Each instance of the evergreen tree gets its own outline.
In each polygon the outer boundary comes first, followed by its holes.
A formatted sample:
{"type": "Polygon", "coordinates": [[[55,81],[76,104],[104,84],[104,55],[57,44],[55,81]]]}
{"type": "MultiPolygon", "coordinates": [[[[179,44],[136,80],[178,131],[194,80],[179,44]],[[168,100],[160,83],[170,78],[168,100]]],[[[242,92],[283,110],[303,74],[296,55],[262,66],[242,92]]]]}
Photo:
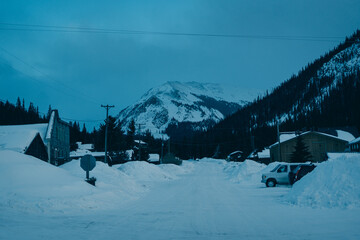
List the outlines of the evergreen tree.
{"type": "Polygon", "coordinates": [[[17,98],[16,107],[17,109],[21,109],[21,101],[19,97],[17,98]]]}
{"type": "Polygon", "coordinates": [[[36,113],[36,108],[35,108],[33,103],[31,102],[30,102],[28,110],[29,113],[36,113]]]}
{"type": "Polygon", "coordinates": [[[81,133],[81,140],[83,143],[87,143],[88,142],[87,135],[87,130],[84,122],[83,127],[81,133]]]}
{"type": "MultiPolygon", "coordinates": [[[[126,149],[124,134],[119,123],[118,123],[116,118],[109,116],[108,121],[108,127],[107,144],[107,148],[109,152],[118,152],[126,149]]],[[[95,146],[97,150],[103,150],[105,147],[105,137],[106,125],[105,123],[100,125],[100,128],[97,134],[97,141],[95,141],[95,146]]]]}
{"type": "Polygon", "coordinates": [[[51,105],[49,105],[48,111],[46,117],[47,120],[50,120],[50,118],[52,110],[51,105]]]}
{"type": "Polygon", "coordinates": [[[293,153],[291,154],[290,159],[291,162],[302,163],[313,160],[311,154],[308,149],[308,146],[306,146],[301,136],[298,136],[296,139],[296,144],[294,148],[295,148],[293,153]]]}
{"type": "Polygon", "coordinates": [[[76,142],[81,141],[80,133],[80,129],[79,124],[75,121],[74,123],[70,122],[70,150],[73,151],[77,149],[77,147],[76,142]]]}
{"type": "Polygon", "coordinates": [[[132,149],[134,146],[135,130],[136,132],[135,122],[136,121],[132,120],[129,125],[127,133],[126,141],[126,145],[127,149],[132,149]]]}

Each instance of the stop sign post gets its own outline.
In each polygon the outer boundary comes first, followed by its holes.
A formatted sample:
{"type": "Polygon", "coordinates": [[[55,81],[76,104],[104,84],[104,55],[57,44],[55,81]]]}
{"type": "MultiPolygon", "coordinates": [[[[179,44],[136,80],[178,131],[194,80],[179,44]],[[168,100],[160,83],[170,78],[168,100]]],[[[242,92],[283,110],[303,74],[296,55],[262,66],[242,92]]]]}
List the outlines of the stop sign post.
{"type": "Polygon", "coordinates": [[[96,160],[92,155],[88,154],[82,157],[80,161],[80,165],[83,170],[86,171],[86,178],[89,179],[89,171],[93,170],[95,168],[96,164],[96,160]]]}

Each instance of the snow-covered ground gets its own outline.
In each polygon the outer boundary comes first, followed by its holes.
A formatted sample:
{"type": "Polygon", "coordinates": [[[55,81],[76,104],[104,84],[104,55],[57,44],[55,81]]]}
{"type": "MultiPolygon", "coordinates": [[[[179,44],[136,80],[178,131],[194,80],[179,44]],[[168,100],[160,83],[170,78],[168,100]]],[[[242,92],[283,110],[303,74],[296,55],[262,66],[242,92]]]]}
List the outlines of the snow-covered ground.
{"type": "Polygon", "coordinates": [[[261,173],[270,170],[274,164],[267,166],[248,160],[243,163],[229,163],[223,160],[203,159],[199,161],[183,161],[183,166],[167,165],[154,165],[144,162],[132,162],[111,167],[99,162],[90,175],[97,177],[96,188],[84,182],[85,173],[79,166],[79,161],[73,161],[57,168],[32,157],[9,151],[0,151],[0,239],[196,239],[360,239],[360,230],[358,226],[360,222],[359,189],[359,156],[349,157],[343,156],[318,165],[316,169],[291,188],[287,186],[267,188],[260,181],[261,173]],[[317,189],[321,197],[310,201],[301,201],[315,195],[308,189],[317,189]],[[325,176],[340,176],[332,181],[325,181],[325,176]],[[338,204],[327,204],[326,197],[338,204]],[[298,202],[293,200],[296,194],[298,202]]]}

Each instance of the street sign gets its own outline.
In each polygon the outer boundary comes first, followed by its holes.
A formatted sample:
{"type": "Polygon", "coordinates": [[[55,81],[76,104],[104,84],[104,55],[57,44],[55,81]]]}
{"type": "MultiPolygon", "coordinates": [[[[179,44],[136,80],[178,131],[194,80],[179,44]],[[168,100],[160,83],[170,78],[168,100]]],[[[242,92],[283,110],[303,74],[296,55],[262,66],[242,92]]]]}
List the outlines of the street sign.
{"type": "Polygon", "coordinates": [[[82,157],[80,161],[80,165],[83,170],[86,171],[86,177],[88,180],[89,176],[89,171],[93,170],[95,168],[96,164],[96,160],[92,155],[88,154],[82,157]]]}

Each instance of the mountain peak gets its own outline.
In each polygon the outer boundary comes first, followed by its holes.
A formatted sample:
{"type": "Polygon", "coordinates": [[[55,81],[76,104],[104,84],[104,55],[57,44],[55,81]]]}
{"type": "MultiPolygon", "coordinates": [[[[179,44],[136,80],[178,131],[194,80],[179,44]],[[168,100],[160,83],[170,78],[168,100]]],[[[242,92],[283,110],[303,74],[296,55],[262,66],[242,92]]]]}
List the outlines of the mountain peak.
{"type": "Polygon", "coordinates": [[[218,84],[210,83],[168,81],[160,86],[151,89],[141,97],[141,99],[131,106],[124,109],[119,113],[118,118],[124,129],[127,129],[129,123],[133,120],[137,123],[144,124],[144,129],[149,130],[156,136],[160,131],[164,131],[170,123],[183,122],[201,123],[205,121],[215,123],[221,120],[227,115],[231,114],[256,97],[255,93],[250,91],[244,92],[247,94],[241,94],[241,91],[231,93],[218,84]]]}

